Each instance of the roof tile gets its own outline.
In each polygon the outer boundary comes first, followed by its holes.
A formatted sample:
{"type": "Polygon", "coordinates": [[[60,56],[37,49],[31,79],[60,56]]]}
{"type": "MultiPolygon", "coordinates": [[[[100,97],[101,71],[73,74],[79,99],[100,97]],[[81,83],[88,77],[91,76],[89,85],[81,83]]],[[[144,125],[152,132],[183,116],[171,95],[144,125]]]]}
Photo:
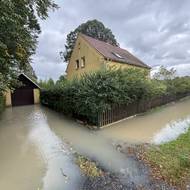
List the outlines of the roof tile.
{"type": "Polygon", "coordinates": [[[80,35],[92,46],[101,54],[106,58],[120,63],[124,63],[146,68],[151,69],[151,67],[150,67],[144,63],[136,57],[126,50],[116,46],[114,46],[110,44],[93,38],[83,34],[80,35]],[[117,55],[118,53],[118,57],[117,55]]]}

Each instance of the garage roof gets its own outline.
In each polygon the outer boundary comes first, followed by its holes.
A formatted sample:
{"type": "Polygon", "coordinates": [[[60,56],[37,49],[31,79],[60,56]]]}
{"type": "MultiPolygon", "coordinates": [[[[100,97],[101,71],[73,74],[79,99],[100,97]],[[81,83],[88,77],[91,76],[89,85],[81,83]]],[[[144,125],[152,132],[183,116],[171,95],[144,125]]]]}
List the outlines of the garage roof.
{"type": "Polygon", "coordinates": [[[18,78],[22,76],[23,76],[29,80],[35,87],[40,89],[40,86],[29,77],[25,74],[24,73],[20,73],[22,74],[19,74],[18,78]]]}

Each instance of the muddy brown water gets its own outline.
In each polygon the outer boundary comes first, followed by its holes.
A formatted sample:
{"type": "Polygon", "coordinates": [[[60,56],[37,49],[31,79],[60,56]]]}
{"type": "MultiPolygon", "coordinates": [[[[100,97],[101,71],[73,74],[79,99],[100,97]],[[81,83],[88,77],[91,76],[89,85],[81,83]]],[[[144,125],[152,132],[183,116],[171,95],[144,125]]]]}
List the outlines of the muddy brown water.
{"type": "Polygon", "coordinates": [[[149,142],[153,137],[156,134],[170,122],[174,122],[180,119],[184,119],[190,116],[190,99],[186,99],[175,104],[172,104],[136,117],[131,119],[126,120],[104,129],[100,131],[91,131],[64,116],[39,105],[35,106],[25,106],[21,107],[7,108],[0,118],[0,189],[13,190],[42,190],[77,190],[81,184],[83,178],[78,167],[75,164],[72,152],[74,150],[100,162],[100,164],[109,170],[122,173],[128,176],[138,184],[146,180],[144,176],[139,175],[134,161],[127,158],[122,154],[116,150],[113,144],[118,141],[126,141],[131,143],[144,142],[149,142]]]}
{"type": "Polygon", "coordinates": [[[160,132],[160,130],[168,125],[175,125],[177,121],[178,123],[179,121],[179,126],[181,121],[189,119],[190,115],[190,97],[183,99],[176,103],[171,103],[167,105],[160,107],[148,112],[141,114],[136,117],[119,122],[115,124],[110,127],[107,127],[100,131],[101,135],[102,135],[106,138],[110,138],[116,140],[122,141],[126,141],[130,143],[139,143],[150,142],[154,137],[154,136],[160,132]]]}

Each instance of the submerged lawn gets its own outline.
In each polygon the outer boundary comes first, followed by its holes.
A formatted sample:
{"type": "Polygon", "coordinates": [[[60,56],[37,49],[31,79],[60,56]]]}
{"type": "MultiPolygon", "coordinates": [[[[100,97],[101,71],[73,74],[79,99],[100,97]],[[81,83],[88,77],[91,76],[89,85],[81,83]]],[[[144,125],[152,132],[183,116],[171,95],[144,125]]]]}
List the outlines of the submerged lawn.
{"type": "Polygon", "coordinates": [[[168,182],[172,185],[176,185],[179,186],[184,189],[188,182],[190,185],[190,128],[187,133],[183,134],[177,139],[168,143],[160,145],[159,146],[150,148],[146,153],[146,158],[153,168],[152,173],[155,177],[164,179],[164,180],[168,182]]]}

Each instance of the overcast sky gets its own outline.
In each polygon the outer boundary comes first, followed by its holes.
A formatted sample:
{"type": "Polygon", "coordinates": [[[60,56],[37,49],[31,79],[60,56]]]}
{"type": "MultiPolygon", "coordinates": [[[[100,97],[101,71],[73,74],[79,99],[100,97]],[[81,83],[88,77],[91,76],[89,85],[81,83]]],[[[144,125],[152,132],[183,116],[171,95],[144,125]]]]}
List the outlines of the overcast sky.
{"type": "Polygon", "coordinates": [[[125,48],[142,60],[144,62],[154,68],[156,68],[161,65],[169,67],[175,67],[177,70],[179,75],[190,75],[190,0],[117,0],[56,0],[56,2],[60,7],[60,9],[49,14],[49,18],[45,21],[40,21],[42,32],[39,38],[39,42],[36,54],[33,58],[33,63],[32,65],[38,77],[44,79],[51,77],[56,80],[60,75],[65,73],[66,63],[63,63],[59,56],[59,52],[64,50],[64,46],[67,34],[81,24],[88,20],[97,19],[104,23],[105,26],[111,29],[117,40],[122,48],[125,48]]]}

